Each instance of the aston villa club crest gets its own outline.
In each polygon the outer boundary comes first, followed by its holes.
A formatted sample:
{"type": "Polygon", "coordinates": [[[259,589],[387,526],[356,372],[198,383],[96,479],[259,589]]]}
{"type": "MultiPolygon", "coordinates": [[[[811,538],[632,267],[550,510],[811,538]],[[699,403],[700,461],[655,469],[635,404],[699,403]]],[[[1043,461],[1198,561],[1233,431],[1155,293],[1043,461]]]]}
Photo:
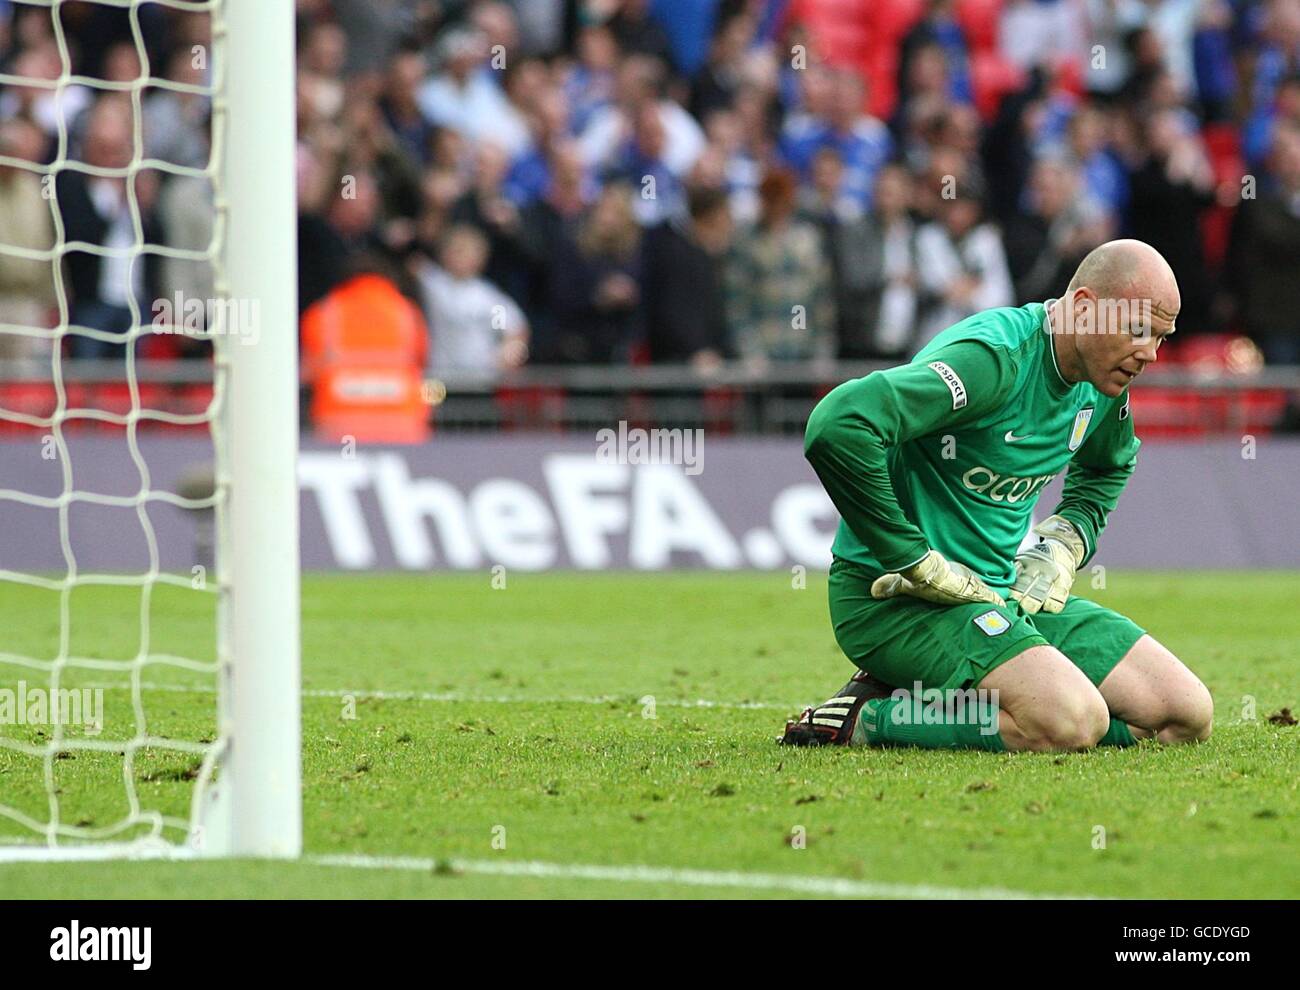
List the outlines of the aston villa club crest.
{"type": "Polygon", "coordinates": [[[1002,614],[995,610],[990,610],[975,617],[972,621],[987,635],[991,637],[999,635],[1011,628],[1011,624],[1002,614]]]}
{"type": "Polygon", "coordinates": [[[1092,406],[1078,411],[1070,435],[1068,449],[1072,452],[1078,449],[1086,435],[1089,424],[1094,411],[1092,406]]]}

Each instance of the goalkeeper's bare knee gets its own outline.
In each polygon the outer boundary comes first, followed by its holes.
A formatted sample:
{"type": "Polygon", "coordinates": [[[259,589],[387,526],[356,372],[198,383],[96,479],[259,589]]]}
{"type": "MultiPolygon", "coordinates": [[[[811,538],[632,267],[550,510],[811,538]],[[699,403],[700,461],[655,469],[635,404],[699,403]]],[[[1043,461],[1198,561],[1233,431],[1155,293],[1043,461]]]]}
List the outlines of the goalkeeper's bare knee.
{"type": "Polygon", "coordinates": [[[1157,741],[1167,743],[1204,742],[1211,736],[1213,725],[1213,702],[1207,688],[1197,679],[1194,687],[1182,692],[1177,700],[1171,703],[1166,712],[1165,723],[1156,734],[1157,741]]]}
{"type": "Polygon", "coordinates": [[[1143,635],[1101,683],[1100,690],[1114,715],[1132,726],[1136,738],[1154,738],[1163,743],[1199,742],[1208,739],[1212,731],[1213,703],[1210,693],[1200,679],[1169,650],[1149,635],[1143,635]]]}
{"type": "Polygon", "coordinates": [[[1029,648],[998,667],[981,682],[980,688],[997,690],[1001,714],[999,728],[1007,749],[1046,752],[1077,751],[1095,746],[1108,730],[1110,715],[1104,699],[1082,672],[1054,647],[1041,645],[1029,648]]]}

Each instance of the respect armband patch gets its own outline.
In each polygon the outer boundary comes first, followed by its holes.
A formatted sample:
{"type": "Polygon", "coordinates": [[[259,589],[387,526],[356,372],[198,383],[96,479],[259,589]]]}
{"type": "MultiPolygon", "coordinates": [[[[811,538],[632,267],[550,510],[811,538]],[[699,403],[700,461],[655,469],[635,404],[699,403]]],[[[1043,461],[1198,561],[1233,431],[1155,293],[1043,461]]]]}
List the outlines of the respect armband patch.
{"type": "Polygon", "coordinates": [[[935,371],[948,388],[952,396],[953,403],[952,407],[954,411],[963,408],[967,403],[968,396],[966,388],[960,377],[949,365],[942,361],[936,361],[929,362],[928,367],[935,371]]]}

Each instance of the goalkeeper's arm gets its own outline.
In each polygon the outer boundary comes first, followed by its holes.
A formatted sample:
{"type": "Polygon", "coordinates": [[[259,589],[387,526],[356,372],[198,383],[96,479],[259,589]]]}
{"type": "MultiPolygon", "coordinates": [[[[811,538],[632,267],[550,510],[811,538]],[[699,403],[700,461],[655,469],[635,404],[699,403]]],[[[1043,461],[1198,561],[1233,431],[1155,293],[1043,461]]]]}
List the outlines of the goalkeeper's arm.
{"type": "Polygon", "coordinates": [[[920,436],[956,428],[986,415],[1002,402],[1015,376],[1009,358],[977,341],[962,341],[938,351],[930,362],[904,365],[841,384],[822,399],[809,418],[805,439],[805,454],[848,527],[889,571],[902,572],[917,565],[931,552],[928,540],[902,510],[892,488],[887,465],[887,451],[892,446],[920,436]]]}

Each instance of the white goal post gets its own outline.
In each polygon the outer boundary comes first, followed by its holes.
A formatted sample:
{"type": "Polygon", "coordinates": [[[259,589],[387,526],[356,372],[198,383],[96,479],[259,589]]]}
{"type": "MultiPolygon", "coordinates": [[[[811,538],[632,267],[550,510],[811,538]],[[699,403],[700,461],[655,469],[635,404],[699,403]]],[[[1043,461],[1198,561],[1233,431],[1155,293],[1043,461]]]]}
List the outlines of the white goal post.
{"type": "Polygon", "coordinates": [[[64,170],[125,180],[137,239],[130,249],[67,242],[54,196],[54,249],[12,248],[0,231],[0,252],[59,265],[70,250],[140,263],[145,254],[211,263],[217,316],[200,334],[213,342],[213,401],[203,415],[144,408],[136,376],[134,342],[151,331],[148,317],[131,301],[132,328],[125,336],[125,373],[131,387],[132,409],[125,416],[70,406],[62,378],[61,342],[69,333],[95,336],[72,324],[62,280],[56,277],[59,325],[51,329],[0,323],[0,332],[52,340],[51,374],[59,401],[49,417],[0,409],[0,420],[48,430],[65,463],[69,453],[61,429],[68,420],[95,419],[124,428],[143,482],[140,494],[126,498],[73,489],[71,468],[64,464],[64,491],[57,499],[26,492],[8,478],[0,479],[0,499],[57,512],[68,573],[58,577],[0,569],[0,583],[11,581],[60,595],[62,628],[58,655],[51,659],[26,655],[0,642],[0,662],[44,673],[53,692],[64,672],[78,668],[129,673],[137,726],[134,739],[94,740],[66,738],[58,725],[40,744],[0,738],[0,756],[16,753],[31,760],[33,775],[43,771],[50,812],[43,821],[27,810],[9,808],[0,792],[0,812],[32,833],[31,840],[0,843],[0,859],[95,859],[119,856],[298,856],[302,849],[299,570],[297,461],[298,437],[295,28],[293,0],[89,0],[128,13],[143,72],[139,80],[113,83],[75,75],[59,18],[66,0],[24,0],[50,11],[64,69],[58,81],[22,83],[50,90],[58,101],[69,88],[129,94],[135,128],[131,161],[125,169],[96,168],[68,157],[68,123],[59,112],[57,158],[47,165],[0,158],[0,163],[51,179],[64,170]],[[215,591],[216,597],[215,664],[148,653],[149,595],[156,584],[188,587],[190,578],[162,572],[147,509],[153,503],[213,511],[216,526],[215,591]],[[210,181],[214,206],[211,244],[205,252],[144,243],[133,181],[144,169],[210,181]],[[69,597],[74,588],[94,584],[141,588],[142,651],[134,659],[112,661],[78,655],[68,647],[69,597]],[[74,503],[135,507],[148,543],[150,566],[142,575],[97,575],[78,571],[66,510],[74,503]],[[146,728],[140,676],[153,663],[215,674],[216,739],[164,739],[146,728]],[[200,93],[211,100],[211,159],[206,168],[189,168],[143,157],[140,108],[146,90],[200,93]],[[209,426],[215,460],[212,493],[198,497],[152,489],[135,430],[143,422],[209,426]],[[53,762],[73,750],[120,753],[128,811],[118,823],[92,829],[62,819],[53,762]],[[211,17],[210,85],[186,88],[151,71],[139,24],[139,9],[149,5],[211,17]],[[169,818],[143,807],[132,775],[135,753],[153,747],[201,757],[188,818],[169,818]],[[224,324],[241,301],[255,303],[259,333],[247,341],[224,324]],[[184,840],[163,838],[164,825],[184,840]]]}
{"type": "Polygon", "coordinates": [[[218,538],[229,592],[226,630],[230,638],[221,719],[229,721],[230,746],[221,788],[229,787],[230,836],[213,850],[238,855],[297,856],[301,851],[300,627],[297,458],[298,432],[296,129],[294,6],[292,0],[224,0],[224,37],[214,30],[218,61],[225,59],[224,88],[215,98],[227,102],[223,184],[227,222],[225,268],[228,298],[258,301],[262,331],[254,344],[224,340],[230,387],[226,405],[229,516],[218,538]]]}

